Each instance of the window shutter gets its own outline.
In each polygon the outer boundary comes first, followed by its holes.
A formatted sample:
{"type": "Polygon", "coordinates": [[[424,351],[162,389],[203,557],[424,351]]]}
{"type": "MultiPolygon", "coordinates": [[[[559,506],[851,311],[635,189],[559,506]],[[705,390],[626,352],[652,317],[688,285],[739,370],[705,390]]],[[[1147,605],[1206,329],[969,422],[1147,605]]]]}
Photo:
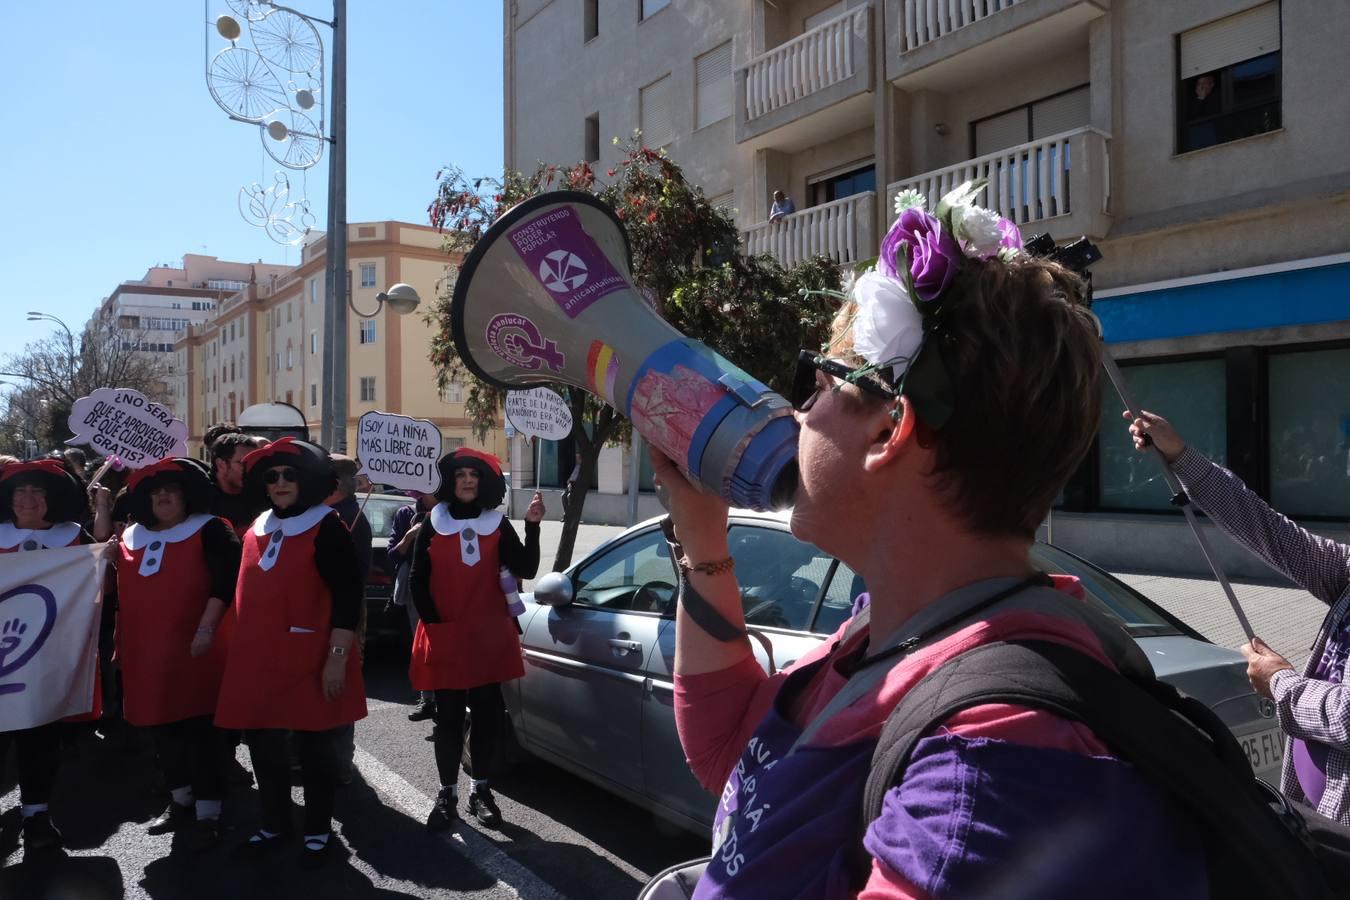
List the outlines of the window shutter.
{"type": "Polygon", "coordinates": [[[1032,110],[1032,139],[1037,140],[1088,125],[1090,120],[1089,91],[1086,87],[1033,104],[1032,110]]]}
{"type": "Polygon", "coordinates": [[[975,156],[981,156],[1029,141],[1026,107],[1022,107],[1003,114],[975,123],[975,156]]]}
{"type": "Polygon", "coordinates": [[[1183,80],[1280,49],[1280,8],[1278,2],[1270,2],[1180,34],[1180,68],[1179,79],[1183,80]]]}
{"type": "Polygon", "coordinates": [[[673,137],[672,107],[671,100],[671,77],[668,75],[640,90],[640,116],[643,145],[652,148],[659,148],[669,143],[673,137]]]}
{"type": "Polygon", "coordinates": [[[732,60],[732,43],[728,42],[698,58],[696,62],[697,102],[696,128],[701,128],[730,116],[733,111],[732,78],[731,64],[732,60]]]}

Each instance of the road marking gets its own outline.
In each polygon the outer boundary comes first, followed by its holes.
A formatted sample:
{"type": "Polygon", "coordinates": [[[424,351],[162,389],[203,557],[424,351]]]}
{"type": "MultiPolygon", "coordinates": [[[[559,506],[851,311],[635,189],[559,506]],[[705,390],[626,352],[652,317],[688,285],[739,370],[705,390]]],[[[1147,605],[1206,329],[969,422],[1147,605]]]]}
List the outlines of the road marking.
{"type": "MultiPolygon", "coordinates": [[[[513,896],[526,900],[562,900],[563,895],[540,877],[511,857],[467,824],[461,824],[456,830],[443,836],[443,840],[473,865],[490,875],[513,896]]],[[[432,799],[358,745],[355,750],[354,761],[366,783],[387,799],[393,805],[417,821],[424,821],[433,804],[432,799]]]]}

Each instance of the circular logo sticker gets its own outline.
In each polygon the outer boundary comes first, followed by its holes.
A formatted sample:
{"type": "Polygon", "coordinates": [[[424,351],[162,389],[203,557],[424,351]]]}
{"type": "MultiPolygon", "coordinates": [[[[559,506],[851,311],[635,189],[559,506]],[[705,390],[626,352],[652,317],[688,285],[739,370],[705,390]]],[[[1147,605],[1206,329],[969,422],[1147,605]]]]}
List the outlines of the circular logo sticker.
{"type": "Polygon", "coordinates": [[[584,262],[575,254],[562,248],[547,253],[539,266],[539,279],[551,291],[558,293],[577,289],[587,281],[588,271],[584,262]]]}

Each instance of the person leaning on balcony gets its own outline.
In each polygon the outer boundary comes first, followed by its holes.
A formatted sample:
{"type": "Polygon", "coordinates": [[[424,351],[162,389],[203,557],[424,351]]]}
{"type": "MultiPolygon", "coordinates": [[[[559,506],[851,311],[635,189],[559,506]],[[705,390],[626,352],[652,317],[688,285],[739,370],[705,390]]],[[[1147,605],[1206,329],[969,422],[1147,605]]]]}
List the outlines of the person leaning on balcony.
{"type": "Polygon", "coordinates": [[[1146,410],[1128,426],[1137,448],[1143,450],[1151,439],[1177,476],[1191,500],[1228,535],[1331,608],[1321,626],[1302,674],[1258,637],[1241,648],[1248,661],[1248,675],[1257,692],[1275,701],[1279,725],[1288,738],[1281,777],[1281,790],[1290,799],[1315,805],[1320,813],[1350,825],[1350,686],[1343,685],[1350,639],[1350,546],[1313,534],[1271,508],[1231,472],[1215,464],[1186,443],[1166,419],[1146,410]]]}
{"type": "Polygon", "coordinates": [[[773,196],[774,200],[770,211],[769,220],[771,222],[777,221],[796,212],[796,207],[794,202],[782,190],[776,190],[773,196]]]}

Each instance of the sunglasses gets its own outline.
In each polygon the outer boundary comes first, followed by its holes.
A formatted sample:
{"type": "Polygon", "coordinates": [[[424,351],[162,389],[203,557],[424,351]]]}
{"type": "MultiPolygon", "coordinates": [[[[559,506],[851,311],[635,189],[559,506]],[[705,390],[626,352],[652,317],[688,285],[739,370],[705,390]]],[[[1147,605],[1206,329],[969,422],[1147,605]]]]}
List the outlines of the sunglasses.
{"type": "Polygon", "coordinates": [[[871,376],[857,374],[859,370],[810,350],[803,349],[799,353],[789,400],[796,411],[804,411],[809,408],[818,392],[816,373],[822,372],[844,382],[853,383],[861,390],[887,401],[894,400],[899,393],[871,376]]]}
{"type": "Polygon", "coordinates": [[[269,470],[264,477],[264,483],[267,485],[273,485],[283,481],[298,485],[298,475],[294,469],[287,467],[277,467],[269,470]]]}

